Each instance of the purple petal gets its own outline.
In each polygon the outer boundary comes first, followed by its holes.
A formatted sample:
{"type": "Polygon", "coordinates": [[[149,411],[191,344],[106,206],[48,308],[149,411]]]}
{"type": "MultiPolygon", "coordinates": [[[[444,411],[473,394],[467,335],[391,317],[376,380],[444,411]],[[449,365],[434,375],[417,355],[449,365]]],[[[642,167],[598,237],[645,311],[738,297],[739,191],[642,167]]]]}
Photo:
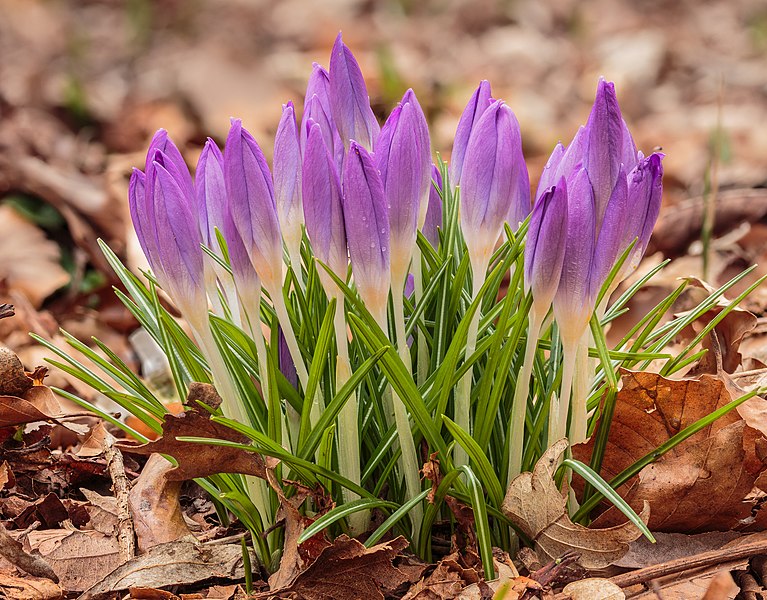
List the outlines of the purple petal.
{"type": "Polygon", "coordinates": [[[283,108],[283,113],[275,137],[273,167],[274,193],[280,226],[284,236],[300,243],[301,226],[304,221],[301,200],[301,170],[302,160],[294,109],[292,102],[288,102],[283,108]]]}
{"type": "Polygon", "coordinates": [[[450,162],[450,177],[452,185],[456,186],[460,183],[465,157],[471,134],[476,124],[484,112],[491,105],[491,87],[489,81],[483,80],[472,95],[460,118],[455,135],[450,162]]]}
{"type": "Polygon", "coordinates": [[[298,379],[295,365],[282,329],[280,326],[278,329],[278,352],[279,370],[285,377],[290,384],[296,389],[298,389],[298,379]]]}
{"type": "Polygon", "coordinates": [[[309,131],[303,162],[303,204],[307,234],[312,244],[312,248],[316,256],[330,267],[339,278],[346,280],[348,265],[346,236],[341,198],[341,187],[335,163],[324,141],[320,125],[315,123],[309,131]]]}
{"type": "Polygon", "coordinates": [[[511,217],[513,227],[530,212],[530,194],[528,174],[523,155],[519,125],[512,111],[501,101],[496,101],[484,113],[476,124],[467,148],[462,175],[461,206],[461,225],[470,253],[477,255],[491,252],[501,232],[505,220],[511,217]]]}
{"type": "Polygon", "coordinates": [[[330,78],[328,72],[322,66],[315,62],[313,65],[313,69],[308,81],[305,96],[304,109],[309,101],[316,95],[323,110],[329,117],[332,113],[330,98],[330,78]]]}
{"type": "Polygon", "coordinates": [[[282,241],[273,192],[271,175],[262,151],[253,137],[243,128],[239,119],[234,119],[227,139],[224,156],[224,173],[231,214],[245,247],[250,253],[252,262],[262,281],[272,291],[282,284],[282,241]]]}
{"type": "Polygon", "coordinates": [[[423,114],[410,102],[403,99],[402,103],[396,107],[383,127],[376,147],[375,160],[384,188],[389,211],[391,243],[392,266],[396,271],[395,276],[405,276],[413,252],[422,202],[426,208],[431,172],[431,163],[428,146],[424,147],[423,114]]]}
{"type": "Polygon", "coordinates": [[[649,157],[642,159],[628,176],[628,195],[630,204],[638,216],[629,233],[633,237],[637,237],[638,241],[632,262],[638,264],[647,247],[660,210],[662,195],[663,159],[665,154],[659,153],[653,153],[649,157]]]}
{"type": "Polygon", "coordinates": [[[382,181],[371,156],[362,146],[352,141],[344,166],[342,198],[345,225],[350,258],[355,281],[361,297],[374,315],[385,309],[390,285],[389,221],[382,181]]]}
{"type": "Polygon", "coordinates": [[[186,197],[177,180],[161,162],[156,160],[153,164],[153,205],[156,222],[155,237],[160,261],[167,283],[173,289],[169,290],[175,302],[190,304],[199,303],[202,296],[204,303],[203,258],[200,233],[196,217],[192,211],[190,199],[186,197]]]}
{"type": "Polygon", "coordinates": [[[418,228],[422,228],[425,220],[428,203],[428,196],[431,190],[430,175],[432,163],[431,160],[431,144],[428,124],[422,108],[415,94],[412,89],[408,89],[402,99],[401,104],[411,104],[414,110],[413,117],[413,126],[419,138],[419,157],[420,161],[418,167],[423,173],[421,182],[422,186],[419,202],[418,228]]]}
{"type": "Polygon", "coordinates": [[[584,158],[584,165],[588,172],[594,191],[597,214],[597,225],[601,224],[602,219],[619,174],[624,147],[623,133],[624,125],[613,83],[600,78],[598,85],[595,101],[586,126],[586,154],[584,158]]]}
{"type": "Polygon", "coordinates": [[[217,248],[215,229],[223,230],[224,215],[228,209],[226,190],[223,171],[223,155],[214,141],[209,137],[200,155],[195,173],[195,186],[197,201],[197,210],[200,217],[201,232],[203,237],[203,242],[209,247],[213,249],[217,248]]]}
{"type": "Polygon", "coordinates": [[[428,207],[422,232],[435,250],[439,244],[439,234],[438,229],[442,227],[443,214],[443,207],[441,193],[443,189],[442,177],[439,169],[433,164],[431,176],[432,180],[429,195],[428,207]]]}
{"type": "Polygon", "coordinates": [[[567,234],[565,240],[565,253],[561,277],[553,302],[555,315],[563,337],[579,339],[594,309],[589,302],[589,278],[594,252],[596,223],[594,195],[586,170],[582,168],[567,181],[568,208],[567,221],[567,234]]]}
{"type": "Polygon", "coordinates": [[[560,141],[555,147],[542,171],[535,197],[537,203],[543,194],[556,184],[558,180],[555,178],[561,162],[565,153],[565,149],[560,141]]]}
{"type": "Polygon", "coordinates": [[[379,133],[380,128],[371,109],[366,85],[358,64],[352,53],[343,43],[340,32],[333,47],[330,62],[330,96],[332,116],[346,148],[351,140],[354,140],[371,152],[379,133]]]}
{"type": "Polygon", "coordinates": [[[634,238],[626,235],[628,227],[634,208],[629,202],[627,181],[625,171],[622,167],[604,214],[602,224],[599,230],[594,253],[593,264],[590,277],[590,292],[592,299],[596,298],[614,265],[634,238]]]}
{"type": "Polygon", "coordinates": [[[128,192],[129,208],[132,221],[140,245],[152,270],[157,271],[159,264],[157,260],[157,248],[154,235],[154,215],[151,204],[147,204],[146,191],[146,176],[141,170],[134,168],[130,178],[128,192]]]}
{"type": "Polygon", "coordinates": [[[146,159],[146,172],[148,180],[152,181],[152,164],[158,151],[165,155],[166,168],[176,179],[185,196],[189,198],[194,198],[193,185],[191,175],[184,159],[177,147],[169,137],[167,131],[163,129],[159,129],[153,137],[150,143],[146,159]]]}
{"type": "Polygon", "coordinates": [[[561,241],[566,239],[568,228],[568,209],[567,188],[565,179],[561,178],[557,186],[553,186],[545,191],[533,208],[528,231],[525,252],[524,275],[526,291],[531,291],[536,305],[540,306],[542,311],[547,311],[557,291],[562,271],[565,254],[565,244],[561,241]]]}

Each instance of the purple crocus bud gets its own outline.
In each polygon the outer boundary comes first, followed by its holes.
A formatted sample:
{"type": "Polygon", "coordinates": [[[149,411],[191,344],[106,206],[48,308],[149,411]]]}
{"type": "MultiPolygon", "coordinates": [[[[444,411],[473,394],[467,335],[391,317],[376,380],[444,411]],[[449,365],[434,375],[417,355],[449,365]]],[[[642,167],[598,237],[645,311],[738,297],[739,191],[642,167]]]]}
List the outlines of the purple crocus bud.
{"type": "Polygon", "coordinates": [[[134,168],[130,178],[128,191],[129,207],[131,217],[138,240],[144,254],[152,270],[156,272],[159,266],[156,259],[157,253],[154,232],[154,216],[151,203],[147,204],[146,193],[146,176],[141,170],[134,168]]]}
{"type": "Polygon", "coordinates": [[[330,78],[327,70],[316,62],[313,65],[313,69],[308,81],[305,96],[305,106],[312,97],[317,96],[323,111],[328,115],[331,116],[330,87],[330,78]]]}
{"type": "Polygon", "coordinates": [[[412,89],[408,89],[404,95],[400,104],[411,104],[414,109],[414,126],[420,141],[420,156],[422,163],[420,167],[428,174],[424,176],[424,183],[421,197],[419,201],[420,209],[418,219],[418,228],[422,229],[425,221],[428,204],[428,197],[431,187],[430,179],[431,157],[431,143],[428,125],[424,112],[412,89]]]}
{"type": "Polygon", "coordinates": [[[193,210],[194,199],[186,196],[178,179],[169,169],[172,164],[169,158],[158,150],[152,165],[152,180],[147,182],[146,191],[151,197],[154,213],[154,234],[157,251],[157,261],[161,266],[161,273],[157,273],[161,285],[170,295],[190,322],[199,325],[201,317],[207,318],[207,303],[205,292],[203,270],[203,255],[200,245],[202,241],[197,216],[193,210]]]}
{"type": "Polygon", "coordinates": [[[389,218],[383,187],[380,176],[372,158],[365,148],[353,140],[345,161],[343,176],[342,201],[347,240],[354,279],[360,296],[370,312],[380,323],[385,322],[388,297],[390,287],[389,218]]]}
{"type": "MultiPolygon", "coordinates": [[[[348,265],[346,235],[339,177],[334,161],[324,141],[320,125],[311,121],[303,161],[303,204],[307,234],[311,242],[314,253],[321,261],[328,265],[339,278],[346,280],[348,265]]],[[[320,276],[327,290],[329,289],[324,270],[320,269],[320,276]]]]}
{"type": "Polygon", "coordinates": [[[594,309],[589,293],[589,281],[594,251],[596,223],[594,195],[586,169],[581,169],[567,181],[568,210],[567,215],[567,233],[564,239],[565,250],[563,267],[557,291],[553,301],[554,314],[562,337],[567,343],[576,344],[586,327],[594,309]]]}
{"type": "Polygon", "coordinates": [[[193,185],[191,175],[185,161],[178,148],[169,137],[167,131],[163,129],[159,129],[153,137],[150,143],[146,158],[146,172],[150,180],[151,177],[152,164],[158,151],[162,152],[165,158],[166,167],[176,179],[186,198],[194,198],[193,185]]]}
{"type": "Polygon", "coordinates": [[[629,238],[636,227],[630,227],[628,222],[632,219],[633,207],[629,204],[628,189],[625,169],[622,164],[611,196],[607,204],[602,223],[597,236],[589,284],[591,297],[595,300],[615,263],[633,240],[629,238]]]}
{"type": "Polygon", "coordinates": [[[461,179],[462,183],[461,202],[461,226],[470,256],[475,265],[486,265],[500,235],[504,221],[512,214],[513,226],[526,217],[530,210],[530,195],[528,174],[523,155],[519,125],[512,111],[501,101],[496,101],[485,111],[476,124],[467,148],[461,179]]]}
{"type": "Polygon", "coordinates": [[[343,43],[340,32],[332,50],[330,62],[330,96],[332,116],[347,150],[351,140],[355,140],[367,150],[371,151],[378,137],[380,128],[372,111],[365,82],[358,64],[351,51],[343,43]]]}
{"type": "MultiPolygon", "coordinates": [[[[300,256],[300,247],[302,234],[303,212],[301,197],[301,170],[302,160],[294,108],[292,102],[288,102],[283,108],[282,116],[275,136],[273,166],[274,195],[281,231],[292,260],[300,256]]],[[[294,265],[295,270],[301,265],[294,265]]]]}
{"type": "Polygon", "coordinates": [[[438,229],[442,227],[443,214],[443,207],[441,194],[443,191],[443,182],[440,170],[433,164],[431,174],[432,180],[430,188],[428,204],[426,216],[422,232],[435,250],[439,244],[439,234],[438,229]]]}
{"type": "MultiPolygon", "coordinates": [[[[555,147],[542,171],[539,181],[537,191],[535,195],[535,203],[537,203],[544,193],[559,182],[556,176],[559,170],[559,166],[565,154],[565,149],[560,141],[555,147]]],[[[560,180],[562,176],[560,173],[560,180]]]]}
{"type": "Polygon", "coordinates": [[[459,120],[454,140],[450,163],[450,177],[452,185],[456,187],[460,182],[464,160],[470,137],[474,127],[484,112],[491,105],[491,86],[487,80],[482,80],[472,95],[459,120]]]}
{"type": "Polygon", "coordinates": [[[403,286],[413,254],[421,206],[425,209],[429,191],[431,169],[430,148],[424,143],[429,133],[424,134],[423,128],[425,121],[419,107],[407,100],[408,94],[414,99],[410,91],[403,100],[392,112],[381,131],[375,153],[375,162],[381,176],[389,212],[391,269],[393,284],[403,286]]]}
{"type": "Polygon", "coordinates": [[[195,185],[198,215],[200,216],[200,225],[203,242],[212,249],[217,250],[218,246],[215,231],[216,227],[223,232],[224,215],[227,210],[227,198],[223,170],[223,155],[214,141],[208,138],[200,155],[195,173],[195,185]]]}
{"type": "Polygon", "coordinates": [[[240,119],[232,119],[232,123],[225,147],[224,158],[224,175],[231,213],[232,217],[246,249],[250,254],[252,263],[265,287],[273,294],[282,284],[282,266],[283,246],[274,198],[271,175],[263,153],[252,135],[243,128],[240,119]]]}
{"type": "Polygon", "coordinates": [[[565,245],[562,241],[566,239],[568,228],[568,199],[565,179],[561,178],[558,184],[547,189],[536,203],[533,209],[528,230],[524,261],[524,283],[526,292],[532,292],[533,308],[539,321],[548,312],[558,288],[565,256],[565,245]]]}
{"type": "Polygon", "coordinates": [[[632,217],[627,229],[627,237],[631,236],[629,242],[636,237],[638,241],[633,253],[627,262],[628,267],[624,276],[636,269],[646,249],[659,214],[661,204],[663,168],[662,161],[665,155],[661,153],[654,153],[646,158],[642,158],[628,176],[628,203],[632,217]]]}

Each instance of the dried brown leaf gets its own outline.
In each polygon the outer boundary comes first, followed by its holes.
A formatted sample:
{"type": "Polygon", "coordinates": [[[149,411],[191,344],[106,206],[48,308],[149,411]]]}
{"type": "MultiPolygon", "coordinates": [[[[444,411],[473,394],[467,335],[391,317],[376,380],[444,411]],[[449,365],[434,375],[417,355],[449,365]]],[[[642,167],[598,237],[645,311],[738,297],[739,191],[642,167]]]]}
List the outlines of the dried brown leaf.
{"type": "Polygon", "coordinates": [[[198,583],[212,578],[231,579],[242,579],[244,575],[241,546],[237,544],[228,544],[204,545],[182,540],[159,545],[152,548],[147,552],[119,566],[111,572],[100,571],[108,574],[82,594],[78,600],[95,600],[109,596],[114,592],[121,592],[135,587],[152,588],[198,583]]]}
{"type": "Polygon", "coordinates": [[[0,597],[16,600],[58,600],[64,597],[62,589],[55,583],[48,579],[29,576],[18,577],[4,571],[0,571],[0,597]]]}
{"type": "MultiPolygon", "coordinates": [[[[567,490],[558,490],[553,478],[561,457],[568,445],[566,440],[561,440],[549,448],[542,456],[531,472],[522,473],[511,482],[502,506],[502,511],[529,537],[534,541],[536,550],[540,556],[554,559],[573,549],[581,555],[579,561],[584,567],[595,569],[606,567],[618,560],[628,551],[629,544],[642,534],[631,522],[605,529],[590,529],[572,522],[567,513],[567,490]]],[[[646,521],[649,516],[649,508],[645,505],[640,516],[646,521]]]]}
{"type": "Polygon", "coordinates": [[[129,493],[128,500],[135,531],[139,551],[144,552],[152,547],[179,539],[191,533],[184,520],[180,502],[181,481],[169,481],[168,475],[174,468],[172,464],[160,454],[152,454],[129,493]]]}
{"type": "Polygon", "coordinates": [[[251,475],[266,479],[266,469],[264,461],[260,455],[240,449],[178,441],[177,437],[201,437],[215,439],[222,439],[246,444],[250,441],[243,435],[222,424],[210,420],[210,413],[200,409],[192,409],[177,415],[166,415],[162,426],[163,434],[160,439],[138,446],[125,442],[115,445],[122,450],[148,455],[154,453],[167,454],[176,459],[178,466],[167,473],[167,481],[181,481],[208,476],[224,472],[251,475]]]}
{"type": "MultiPolygon", "coordinates": [[[[747,500],[757,478],[765,469],[761,440],[767,428],[767,402],[757,396],[711,424],[644,469],[639,475],[618,490],[635,510],[647,502],[651,506],[650,528],[654,531],[692,533],[745,527],[742,521],[752,516],[752,509],[757,509],[756,499],[747,500]]],[[[623,387],[618,394],[601,473],[607,481],[659,446],[684,428],[736,398],[741,393],[724,374],[718,376],[704,375],[696,379],[671,380],[654,373],[623,371],[623,387]]],[[[587,443],[573,447],[574,457],[589,462],[594,438],[587,443]]],[[[613,524],[621,517],[616,509],[610,508],[594,522],[600,526],[613,524]]]]}
{"type": "Polygon", "coordinates": [[[384,600],[384,592],[394,590],[407,580],[406,576],[393,565],[392,561],[409,543],[402,537],[368,548],[355,539],[342,535],[330,546],[324,549],[313,563],[304,571],[297,575],[290,584],[263,594],[257,594],[253,598],[289,598],[299,600],[355,600],[360,598],[384,600]]]}

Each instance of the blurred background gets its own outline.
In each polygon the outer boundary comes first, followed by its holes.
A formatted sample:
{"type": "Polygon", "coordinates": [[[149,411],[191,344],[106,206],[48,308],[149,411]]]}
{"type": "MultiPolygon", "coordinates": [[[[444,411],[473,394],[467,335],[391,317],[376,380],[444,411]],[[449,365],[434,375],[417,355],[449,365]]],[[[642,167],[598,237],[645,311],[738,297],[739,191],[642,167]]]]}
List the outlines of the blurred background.
{"type": "MultiPolygon", "coordinates": [[[[664,207],[648,260],[676,259],[668,281],[679,275],[702,275],[715,285],[767,253],[767,8],[765,0],[320,0],[70,0],[0,0],[0,301],[16,304],[17,318],[0,321],[0,341],[18,351],[28,367],[41,362],[40,350],[28,342],[28,330],[56,339],[59,324],[81,337],[97,335],[125,356],[132,356],[124,334],[136,326],[113,297],[111,275],[95,242],[101,236],[133,266],[142,264],[127,218],[127,180],[132,166],[143,166],[145,147],[156,128],[165,127],[193,165],[207,135],[223,142],[231,116],[240,116],[269,156],[282,104],[291,99],[300,108],[313,60],[327,66],[332,43],[339,30],[361,64],[374,107],[382,121],[408,87],[415,90],[429,119],[435,149],[447,160],[459,115],[480,78],[490,79],[495,97],[506,99],[520,120],[532,186],[555,143],[568,141],[587,117],[599,75],[615,82],[624,115],[642,151],[662,147],[667,156],[664,207]],[[705,273],[698,241],[708,201],[718,237],[712,244],[705,273]]],[[[767,304],[757,296],[750,307],[762,315],[767,304]]]]}

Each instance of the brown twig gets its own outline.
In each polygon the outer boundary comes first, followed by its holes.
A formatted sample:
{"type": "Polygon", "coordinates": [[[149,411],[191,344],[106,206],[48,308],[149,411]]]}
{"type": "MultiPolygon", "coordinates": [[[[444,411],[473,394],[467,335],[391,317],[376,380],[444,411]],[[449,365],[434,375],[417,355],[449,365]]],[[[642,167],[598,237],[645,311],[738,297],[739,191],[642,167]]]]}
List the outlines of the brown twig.
{"type": "Polygon", "coordinates": [[[114,447],[115,438],[108,433],[105,438],[105,457],[109,473],[112,480],[114,493],[117,500],[118,512],[118,530],[117,535],[120,554],[122,561],[126,562],[135,557],[135,533],[129,503],[129,496],[130,486],[125,471],[122,454],[119,449],[114,447]]]}
{"type": "Polygon", "coordinates": [[[746,543],[736,546],[702,553],[691,556],[679,558],[612,577],[611,581],[620,587],[624,588],[643,583],[669,575],[693,569],[707,567],[723,563],[730,563],[736,560],[747,558],[767,553],[767,540],[761,540],[756,542],[746,543]]]}
{"type": "Polygon", "coordinates": [[[49,564],[40,556],[30,554],[25,551],[21,543],[12,537],[0,522],[0,554],[18,568],[31,575],[38,577],[43,577],[58,583],[59,579],[49,564]]]}

